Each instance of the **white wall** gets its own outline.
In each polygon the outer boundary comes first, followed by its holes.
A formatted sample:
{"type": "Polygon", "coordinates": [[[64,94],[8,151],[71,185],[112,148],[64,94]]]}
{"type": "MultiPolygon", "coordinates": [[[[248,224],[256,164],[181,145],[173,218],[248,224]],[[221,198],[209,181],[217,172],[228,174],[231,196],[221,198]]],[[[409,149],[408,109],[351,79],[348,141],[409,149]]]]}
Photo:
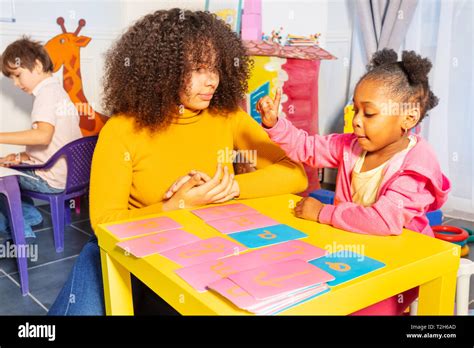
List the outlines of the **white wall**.
{"type": "MultiPolygon", "coordinates": [[[[204,9],[206,0],[183,0],[179,1],[165,0],[114,1],[104,0],[69,1],[65,0],[41,0],[35,1],[15,0],[16,23],[0,23],[0,51],[23,34],[29,35],[34,39],[45,42],[62,31],[56,23],[56,18],[60,16],[65,18],[67,31],[74,31],[80,18],[86,19],[86,25],[80,33],[93,38],[89,45],[81,50],[81,68],[85,95],[96,110],[101,111],[100,101],[103,55],[114,40],[130,25],[140,17],[155,10],[179,7],[195,10],[204,9]]],[[[321,46],[336,56],[337,60],[323,61],[321,65],[319,99],[319,118],[320,132],[324,134],[329,132],[342,131],[342,109],[347,99],[347,87],[349,68],[346,63],[350,61],[351,27],[348,5],[349,0],[263,0],[263,17],[262,24],[264,33],[270,33],[272,29],[284,28],[283,35],[288,33],[306,35],[322,32],[321,46]]],[[[10,80],[2,76],[0,80],[0,132],[29,129],[30,125],[29,117],[32,104],[32,98],[14,87],[10,80]]],[[[0,155],[22,150],[24,148],[0,144],[0,155]]]]}

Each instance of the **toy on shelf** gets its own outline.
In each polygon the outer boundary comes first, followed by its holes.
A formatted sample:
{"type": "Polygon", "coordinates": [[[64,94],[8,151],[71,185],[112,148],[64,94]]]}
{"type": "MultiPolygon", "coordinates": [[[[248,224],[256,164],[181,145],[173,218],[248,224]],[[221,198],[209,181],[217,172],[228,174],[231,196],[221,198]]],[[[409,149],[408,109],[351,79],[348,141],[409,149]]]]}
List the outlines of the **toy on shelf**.
{"type": "Polygon", "coordinates": [[[304,36],[288,34],[287,36],[286,43],[287,46],[315,46],[319,45],[319,39],[321,35],[320,33],[316,33],[308,36],[304,36]]]}
{"type": "Polygon", "coordinates": [[[266,35],[266,34],[262,32],[262,40],[270,44],[275,43],[279,45],[282,45],[283,38],[281,32],[283,31],[283,27],[279,27],[281,28],[278,30],[272,30],[271,35],[266,35]]]}
{"type": "Polygon", "coordinates": [[[280,27],[279,30],[272,30],[271,35],[267,35],[262,31],[262,41],[272,44],[274,43],[281,46],[300,47],[304,47],[319,46],[319,39],[321,35],[320,33],[312,34],[308,36],[304,36],[298,35],[288,34],[284,40],[282,35],[283,27],[280,27]]]}

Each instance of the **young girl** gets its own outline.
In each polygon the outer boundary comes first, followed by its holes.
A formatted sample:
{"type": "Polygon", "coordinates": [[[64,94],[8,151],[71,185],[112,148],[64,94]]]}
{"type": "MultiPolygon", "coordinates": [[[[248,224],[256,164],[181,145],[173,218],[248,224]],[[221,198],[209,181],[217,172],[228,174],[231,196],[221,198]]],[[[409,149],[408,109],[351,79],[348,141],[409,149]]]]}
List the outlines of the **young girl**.
{"type": "MultiPolygon", "coordinates": [[[[355,86],[354,105],[353,134],[333,134],[325,136],[311,135],[294,127],[286,119],[277,117],[280,95],[278,91],[274,101],[267,96],[261,99],[258,104],[265,130],[274,141],[281,146],[292,159],[317,167],[327,167],[338,168],[334,205],[324,204],[313,198],[303,198],[295,208],[295,216],[315,221],[353,232],[376,235],[400,235],[404,227],[433,237],[425,212],[439,209],[447,199],[451,184],[442,173],[435,154],[426,141],[419,136],[410,134],[410,130],[422,121],[428,111],[437,105],[438,99],[429,88],[428,75],[432,65],[430,61],[411,52],[403,51],[401,62],[397,60],[397,54],[392,50],[385,49],[375,53],[366,73],[355,86]]],[[[378,313],[392,314],[401,312],[411,301],[404,301],[404,306],[398,306],[394,299],[386,303],[389,309],[378,313]]],[[[377,314],[377,312],[362,311],[363,314],[377,314]]],[[[416,295],[416,291],[411,291],[410,296],[416,295]]]]}
{"type": "MultiPolygon", "coordinates": [[[[113,46],[106,57],[104,87],[104,99],[107,110],[114,114],[101,131],[93,158],[90,191],[90,216],[93,229],[99,224],[173,210],[226,201],[235,198],[249,198],[304,191],[307,185],[307,180],[302,166],[289,159],[279,147],[272,142],[256,121],[238,107],[246,92],[250,66],[242,43],[236,34],[221,20],[209,13],[174,9],[150,14],[137,21],[113,46]],[[233,176],[234,149],[255,160],[255,171],[233,176]]],[[[104,306],[99,249],[95,237],[83,249],[66,284],[51,309],[49,314],[104,314],[104,306]],[[69,302],[70,294],[74,294],[74,303],[69,302]]],[[[154,294],[143,296],[139,292],[148,290],[137,282],[133,290],[137,314],[141,307],[153,307],[146,304],[154,294]]]]}
{"type": "MultiPolygon", "coordinates": [[[[24,162],[32,164],[43,164],[58,150],[68,143],[82,136],[79,126],[79,115],[75,107],[57,79],[52,76],[53,64],[47,52],[40,43],[25,37],[12,43],[6,48],[1,57],[2,73],[13,80],[14,85],[26,93],[35,96],[31,116],[31,129],[23,131],[0,133],[0,144],[26,145],[25,151],[20,153],[8,155],[0,159],[0,165],[8,166],[24,162]]],[[[65,189],[67,171],[65,159],[60,159],[53,167],[47,170],[38,170],[24,171],[29,177],[19,176],[19,184],[22,189],[46,193],[58,193],[65,189]]],[[[36,211],[32,202],[22,202],[26,237],[35,237],[31,227],[42,221],[40,213],[36,211]]],[[[2,207],[0,211],[0,231],[7,231],[7,225],[4,213],[7,207],[2,207]]]]}

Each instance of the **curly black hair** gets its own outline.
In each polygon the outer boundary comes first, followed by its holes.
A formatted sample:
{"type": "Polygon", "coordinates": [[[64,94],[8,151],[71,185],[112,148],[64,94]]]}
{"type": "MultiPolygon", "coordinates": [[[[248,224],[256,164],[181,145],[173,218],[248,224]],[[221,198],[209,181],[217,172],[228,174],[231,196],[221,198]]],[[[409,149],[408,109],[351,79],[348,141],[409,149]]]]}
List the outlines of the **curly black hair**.
{"type": "Polygon", "coordinates": [[[399,100],[406,102],[415,103],[420,106],[420,118],[418,124],[427,115],[426,113],[437,105],[439,100],[431,91],[428,79],[428,74],[432,67],[430,60],[422,57],[413,51],[402,51],[402,60],[398,61],[397,53],[392,49],[384,49],[375,52],[367,68],[367,72],[362,76],[358,83],[364,80],[382,81],[385,88],[399,100]]]}
{"type": "Polygon", "coordinates": [[[169,10],[160,10],[141,18],[122,35],[106,54],[103,86],[104,90],[104,107],[111,114],[123,114],[136,118],[138,128],[147,127],[151,132],[165,128],[178,113],[180,102],[179,92],[186,91],[193,68],[203,65],[217,71],[221,80],[209,106],[209,110],[225,115],[237,109],[247,90],[247,82],[252,64],[239,37],[225,22],[209,12],[184,10],[176,8],[169,10]]]}

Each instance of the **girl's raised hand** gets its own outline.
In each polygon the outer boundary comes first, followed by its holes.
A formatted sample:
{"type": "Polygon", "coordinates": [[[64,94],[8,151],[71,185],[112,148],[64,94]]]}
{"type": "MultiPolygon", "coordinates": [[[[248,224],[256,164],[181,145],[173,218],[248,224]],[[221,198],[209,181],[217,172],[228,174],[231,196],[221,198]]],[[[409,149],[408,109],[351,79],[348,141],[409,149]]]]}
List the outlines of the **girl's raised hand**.
{"type": "Polygon", "coordinates": [[[274,126],[277,122],[278,118],[279,107],[281,98],[281,89],[277,89],[276,94],[274,100],[268,96],[263,97],[257,102],[256,109],[262,116],[262,122],[265,127],[270,128],[274,126]]]}

